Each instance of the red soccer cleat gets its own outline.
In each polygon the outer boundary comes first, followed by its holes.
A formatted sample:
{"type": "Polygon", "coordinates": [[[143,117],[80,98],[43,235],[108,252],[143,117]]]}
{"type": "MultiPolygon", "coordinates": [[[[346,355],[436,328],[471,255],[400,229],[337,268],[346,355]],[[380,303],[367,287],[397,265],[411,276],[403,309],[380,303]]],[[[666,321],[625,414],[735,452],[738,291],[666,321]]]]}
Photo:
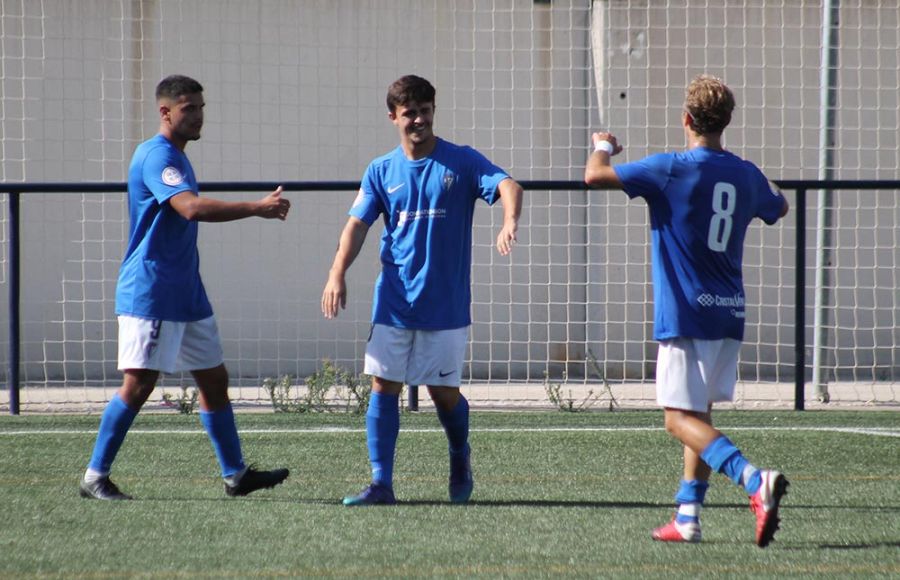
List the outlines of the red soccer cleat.
{"type": "Polygon", "coordinates": [[[701,541],[701,528],[699,522],[694,522],[678,523],[674,517],[669,523],[653,530],[652,534],[652,538],[657,541],[668,542],[676,542],[697,543],[701,541]]]}
{"type": "Polygon", "coordinates": [[[779,528],[779,519],[778,514],[781,498],[785,495],[789,482],[780,472],[772,470],[762,470],[760,474],[762,482],[758,491],[750,497],[750,510],[756,514],[756,544],[760,547],[766,547],[773,538],[775,533],[779,528]]]}

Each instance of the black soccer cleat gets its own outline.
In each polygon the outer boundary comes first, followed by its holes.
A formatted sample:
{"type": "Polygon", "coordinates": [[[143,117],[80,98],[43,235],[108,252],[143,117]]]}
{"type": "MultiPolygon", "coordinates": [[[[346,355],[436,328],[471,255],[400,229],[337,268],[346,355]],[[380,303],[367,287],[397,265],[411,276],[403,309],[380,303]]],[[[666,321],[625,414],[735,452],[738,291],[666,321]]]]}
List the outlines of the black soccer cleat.
{"type": "Polygon", "coordinates": [[[271,488],[283,482],[289,476],[289,470],[284,468],[267,471],[259,471],[250,466],[238,482],[234,485],[225,484],[225,491],[227,495],[233,497],[240,496],[244,496],[260,489],[271,488]]]}
{"type": "Polygon", "coordinates": [[[132,496],[122,493],[114,483],[107,476],[91,482],[88,482],[83,479],[81,480],[79,493],[81,497],[90,499],[109,500],[132,500],[132,496]]]}

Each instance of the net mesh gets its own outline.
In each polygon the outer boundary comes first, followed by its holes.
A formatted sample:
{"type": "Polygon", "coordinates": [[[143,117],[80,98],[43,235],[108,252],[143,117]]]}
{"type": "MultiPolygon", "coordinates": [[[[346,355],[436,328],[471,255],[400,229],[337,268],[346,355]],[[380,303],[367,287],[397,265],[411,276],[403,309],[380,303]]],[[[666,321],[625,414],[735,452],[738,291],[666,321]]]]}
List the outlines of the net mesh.
{"type": "MultiPolygon", "coordinates": [[[[159,127],[152,92],[165,74],[182,73],[201,80],[207,105],[203,138],[187,150],[201,181],[357,181],[370,160],[397,145],[384,105],[385,87],[404,73],[428,77],[438,88],[436,130],[444,138],[476,147],[519,180],[580,180],[591,130],[610,129],[626,145],[621,162],[684,146],[678,119],[686,83],[700,71],[722,76],[737,95],[738,107],[725,146],[759,165],[771,179],[816,179],[825,171],[839,179],[895,179],[899,163],[900,19],[894,2],[841,1],[837,21],[834,152],[828,167],[822,167],[823,2],[666,0],[516,2],[512,0],[354,1],[91,0],[79,3],[9,0],[0,4],[0,179],[7,183],[46,181],[124,181],[132,150],[159,127]]],[[[546,402],[548,386],[563,385],[579,400],[606,381],[620,402],[652,403],[656,345],[649,341],[653,313],[646,208],[617,192],[527,191],[517,247],[509,259],[492,249],[502,212],[481,206],[476,213],[473,259],[473,325],[464,387],[475,402],[521,404],[546,402]]],[[[325,321],[319,311],[319,298],[353,191],[289,193],[295,205],[285,224],[254,220],[201,226],[201,269],[216,312],[236,399],[266,403],[263,379],[291,375],[299,381],[329,360],[358,373],[369,328],[372,284],[378,270],[376,227],[349,274],[350,301],[337,320],[325,321]]],[[[115,281],[128,229],[124,194],[32,194],[22,195],[22,402],[51,410],[84,401],[105,402],[121,379],[116,367],[115,281]]],[[[824,390],[833,402],[892,405],[898,402],[900,193],[888,189],[811,195],[807,218],[807,305],[819,304],[819,322],[807,329],[807,345],[816,343],[824,390]]],[[[771,227],[752,226],[744,255],[749,317],[736,405],[791,404],[793,395],[794,220],[771,227]]],[[[0,209],[0,296],[8,298],[8,210],[0,209]]],[[[9,365],[7,325],[0,329],[0,364],[9,365]]],[[[190,384],[188,377],[165,377],[163,388],[190,384]]],[[[233,200],[266,193],[202,193],[233,200]]]]}

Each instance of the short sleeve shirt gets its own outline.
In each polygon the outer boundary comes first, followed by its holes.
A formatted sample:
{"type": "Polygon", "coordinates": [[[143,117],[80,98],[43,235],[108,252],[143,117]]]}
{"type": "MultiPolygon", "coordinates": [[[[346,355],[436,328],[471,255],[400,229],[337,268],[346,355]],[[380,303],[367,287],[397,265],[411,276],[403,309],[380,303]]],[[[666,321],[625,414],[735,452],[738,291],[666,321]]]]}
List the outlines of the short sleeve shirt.
{"type": "Polygon", "coordinates": [[[172,196],[185,191],[200,192],[193,169],[186,155],[161,135],[157,135],[136,148],[131,162],[128,179],[128,196],[130,227],[128,244],[120,270],[116,293],[116,313],[144,318],[174,321],[195,321],[212,316],[212,310],[199,274],[199,256],[197,248],[198,224],[181,216],[167,203],[172,196]]]}
{"type": "Polygon", "coordinates": [[[434,151],[423,159],[409,161],[400,147],[372,162],[365,172],[359,193],[349,213],[371,226],[380,215],[384,223],[380,249],[382,271],[375,284],[372,322],[400,328],[431,330],[459,328],[470,325],[472,225],[475,203],[479,198],[492,205],[498,198],[497,186],[509,175],[471,147],[456,145],[438,138],[434,151]]]}
{"type": "Polygon", "coordinates": [[[770,225],[778,220],[785,201],[756,166],[726,151],[695,148],[686,152],[657,154],[635,162],[615,166],[615,171],[629,197],[643,197],[648,205],[651,229],[653,282],[654,286],[654,339],[661,340],[682,337],[714,340],[724,338],[743,339],[745,315],[745,298],[742,275],[742,259],[745,234],[752,219],[758,217],[770,225]]]}

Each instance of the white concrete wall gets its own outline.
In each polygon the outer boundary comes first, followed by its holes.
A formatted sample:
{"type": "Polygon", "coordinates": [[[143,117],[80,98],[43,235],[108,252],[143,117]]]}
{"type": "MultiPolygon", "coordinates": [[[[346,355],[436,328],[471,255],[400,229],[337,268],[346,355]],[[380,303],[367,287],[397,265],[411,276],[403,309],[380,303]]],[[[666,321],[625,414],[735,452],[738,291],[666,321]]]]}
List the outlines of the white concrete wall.
{"type": "MultiPolygon", "coordinates": [[[[204,85],[207,108],[203,138],[187,148],[201,181],[358,181],[369,160],[395,146],[398,138],[386,115],[384,95],[389,82],[410,72],[430,78],[438,88],[436,132],[451,140],[475,146],[519,179],[580,179],[591,128],[616,130],[627,147],[623,161],[683,145],[677,122],[684,84],[704,69],[723,76],[736,91],[740,108],[727,135],[727,146],[757,163],[774,179],[817,178],[820,7],[752,7],[724,12],[695,1],[669,10],[644,1],[601,3],[606,24],[598,78],[590,56],[591,2],[356,0],[80,0],[4,1],[0,179],[4,181],[124,181],[132,150],[159,127],[152,93],[160,77],[177,72],[195,77],[204,85]]],[[[529,192],[519,245],[510,262],[490,250],[500,209],[481,207],[476,222],[472,374],[480,378],[540,380],[543,371],[583,373],[587,347],[605,364],[609,377],[648,378],[655,348],[647,343],[652,318],[645,211],[620,193],[529,192]]],[[[291,193],[293,211],[286,224],[256,221],[201,226],[202,273],[220,321],[229,366],[237,379],[311,372],[323,357],[358,366],[368,328],[371,286],[377,271],[377,227],[350,273],[350,307],[336,323],[321,320],[318,299],[353,192],[291,193]]],[[[127,228],[123,194],[36,194],[22,197],[24,371],[27,381],[115,382],[115,325],[112,297],[127,228]]],[[[837,178],[895,178],[898,165],[897,16],[891,9],[853,5],[844,12],[837,178]]],[[[873,338],[863,351],[839,350],[834,355],[895,373],[898,362],[897,227],[900,220],[896,192],[838,194],[847,233],[876,224],[877,252],[840,249],[840,316],[865,317],[863,333],[835,331],[833,340],[845,347],[873,338]],[[856,293],[859,266],[875,282],[856,293]],[[876,202],[874,211],[855,210],[876,202]]],[[[747,376],[781,376],[793,367],[793,218],[766,232],[756,227],[748,239],[748,295],[759,307],[748,330],[747,376]]],[[[207,193],[232,200],[260,194],[207,193]]],[[[0,330],[5,362],[6,324],[0,330]]]]}

